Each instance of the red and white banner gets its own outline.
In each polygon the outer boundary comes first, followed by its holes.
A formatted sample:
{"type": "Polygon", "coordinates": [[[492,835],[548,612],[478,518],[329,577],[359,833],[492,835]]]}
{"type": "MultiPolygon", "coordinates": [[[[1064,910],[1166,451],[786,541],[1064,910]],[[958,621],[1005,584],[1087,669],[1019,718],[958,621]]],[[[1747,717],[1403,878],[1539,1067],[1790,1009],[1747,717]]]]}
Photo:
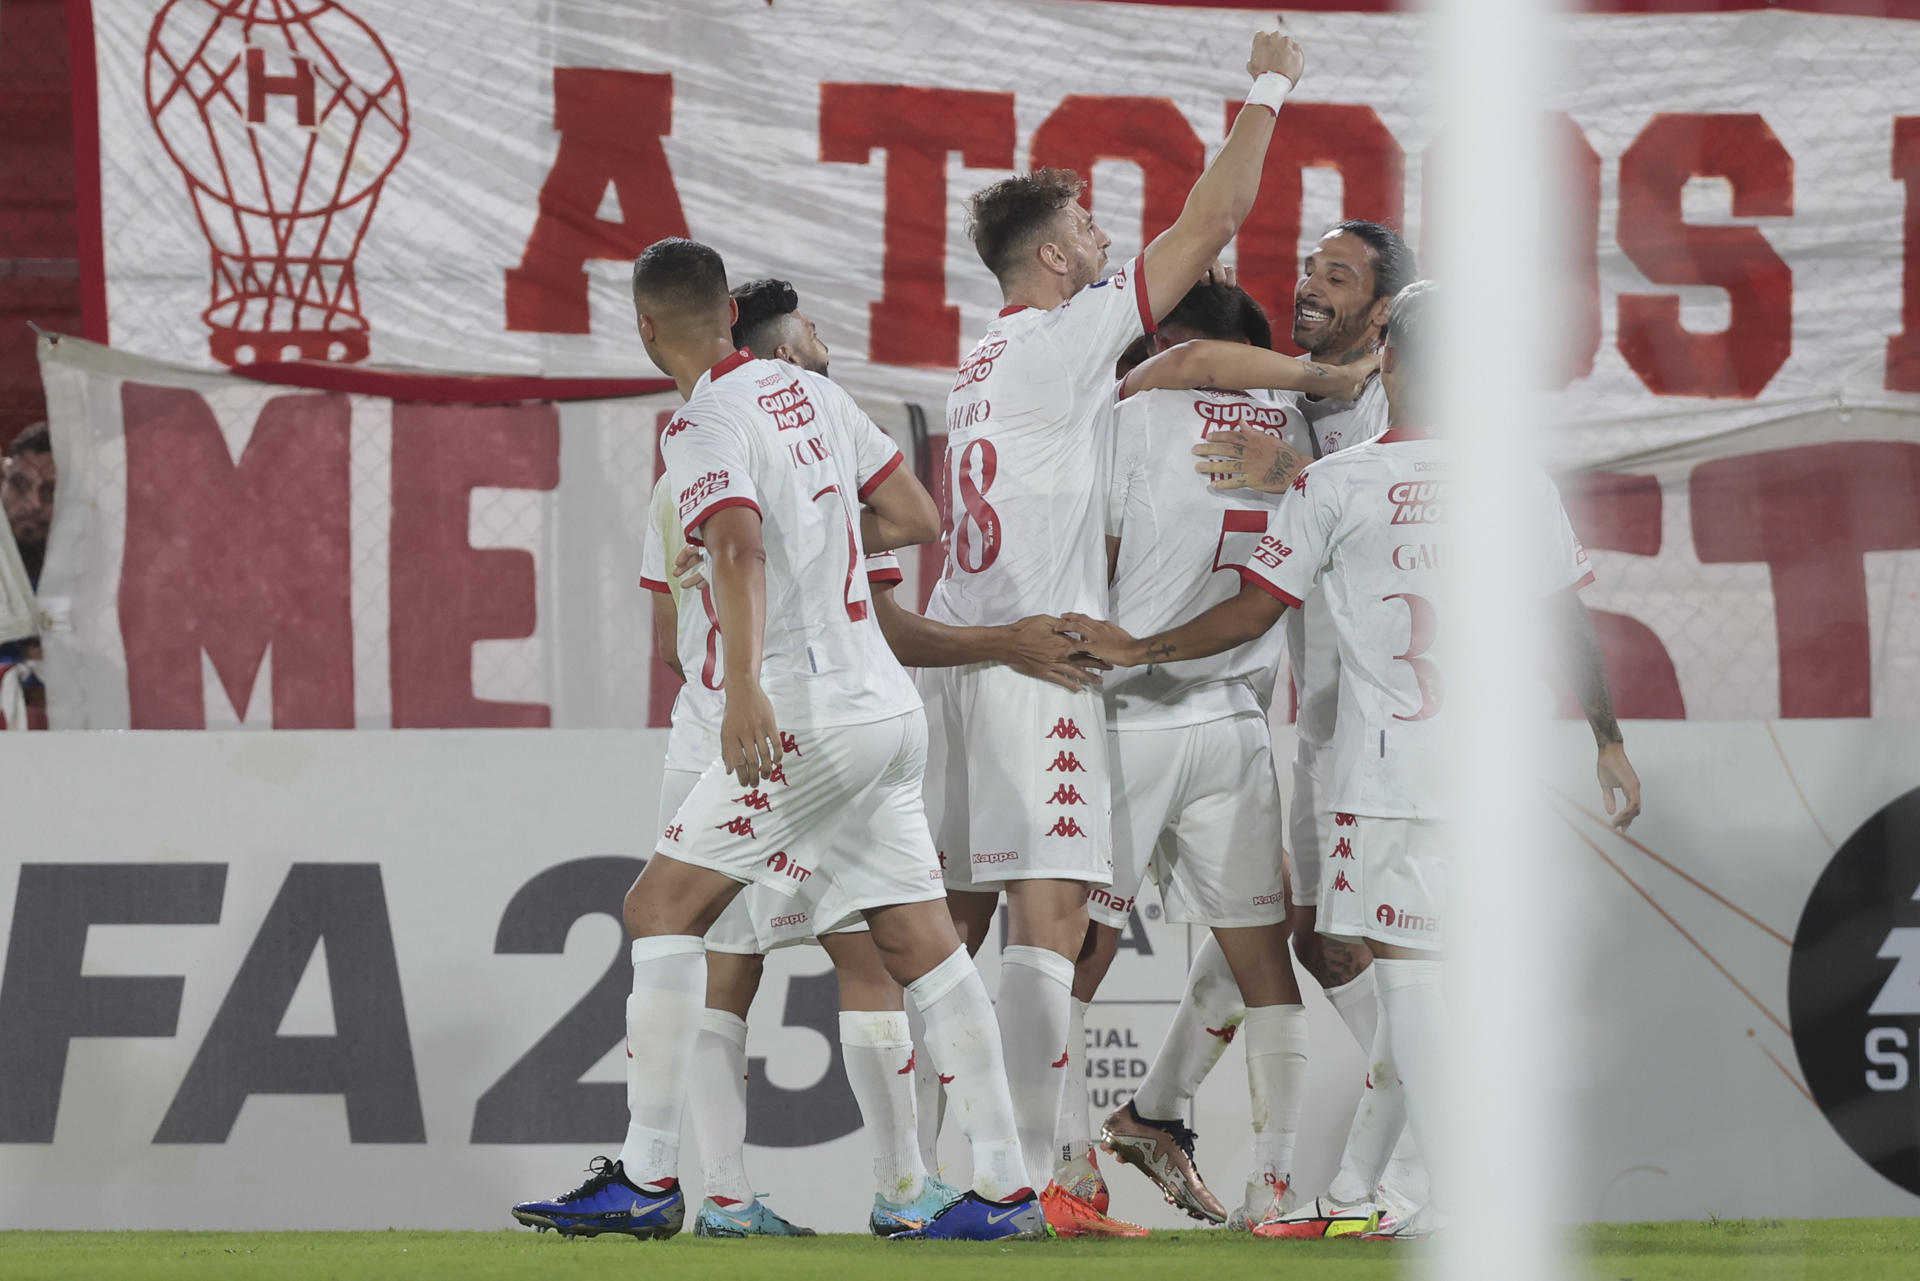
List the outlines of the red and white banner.
{"type": "MultiPolygon", "coordinates": [[[[1170,221],[1245,92],[1244,42],[1265,13],[1176,5],[1037,0],[655,0],[649,3],[501,1],[471,23],[438,6],[375,0],[297,5],[173,1],[92,6],[92,86],[81,64],[80,110],[97,109],[99,235],[88,232],[89,336],[141,354],[198,366],[302,359],[508,374],[600,377],[648,373],[624,287],[629,259],[657,236],[686,233],[719,246],[734,277],[788,276],[833,349],[835,374],[860,396],[940,407],[958,354],[1000,303],[963,233],[962,199],[1014,167],[1061,163],[1086,172],[1117,263],[1170,221]]],[[[1920,117],[1920,21],[1772,11],[1584,15],[1573,19],[1563,95],[1576,216],[1565,399],[1567,461],[1601,462],[1791,413],[1895,403],[1920,390],[1920,117]]],[[[1287,309],[1301,245],[1338,215],[1383,218],[1422,238],[1424,176],[1448,145],[1424,110],[1424,19],[1315,4],[1287,19],[1310,53],[1309,76],[1281,116],[1259,202],[1233,250],[1245,283],[1271,309],[1287,309]]],[[[1723,10],[1731,4],[1607,2],[1604,9],[1723,10]]]]}

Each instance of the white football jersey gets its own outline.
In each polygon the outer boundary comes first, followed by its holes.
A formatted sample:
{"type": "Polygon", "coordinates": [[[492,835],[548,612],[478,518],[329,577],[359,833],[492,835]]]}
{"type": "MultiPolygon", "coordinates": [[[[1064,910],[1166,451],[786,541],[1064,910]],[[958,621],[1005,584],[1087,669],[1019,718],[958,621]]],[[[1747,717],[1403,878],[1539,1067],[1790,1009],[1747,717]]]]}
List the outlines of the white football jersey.
{"type": "MultiPolygon", "coordinates": [[[[1334,631],[1325,603],[1317,591],[1306,597],[1302,608],[1289,611],[1283,623],[1296,703],[1295,731],[1299,740],[1316,747],[1332,743],[1338,706],[1339,661],[1334,631]]],[[[1314,400],[1300,396],[1295,402],[1306,421],[1308,442],[1300,447],[1307,456],[1317,458],[1374,439],[1388,429],[1388,409],[1382,381],[1376,376],[1367,383],[1360,397],[1353,401],[1314,400]]]]}
{"type": "MultiPolygon", "coordinates": [[[[1449,452],[1442,441],[1391,432],[1315,462],[1303,471],[1246,567],[1250,579],[1296,609],[1318,584],[1335,631],[1340,665],[1338,718],[1325,808],[1363,816],[1444,819],[1445,737],[1437,719],[1444,711],[1448,628],[1442,614],[1449,452]]],[[[1526,588],[1541,598],[1591,582],[1592,575],[1550,478],[1536,470],[1532,491],[1525,496],[1531,521],[1539,531],[1526,588]]]]}
{"type": "MultiPolygon", "coordinates": [[[[1200,389],[1147,391],[1121,402],[1115,413],[1113,479],[1106,532],[1121,541],[1111,587],[1111,619],[1135,636],[1151,635],[1174,626],[1236,595],[1242,585],[1238,567],[1248,561],[1276,511],[1280,496],[1245,489],[1215,493],[1194,469],[1193,447],[1214,432],[1233,429],[1261,430],[1304,452],[1308,449],[1304,421],[1292,395],[1200,389]]],[[[1118,730],[1174,727],[1205,722],[1245,712],[1267,711],[1285,644],[1285,630],[1276,627],[1257,640],[1210,658],[1116,670],[1105,677],[1110,723],[1118,730]]]]}
{"type": "Polygon", "coordinates": [[[743,349],[705,373],[662,434],[662,451],[677,500],[677,517],[689,541],[698,544],[701,523],[725,507],[749,506],[761,517],[766,555],[766,619],[760,680],[783,728],[813,728],[864,723],[904,714],[922,706],[911,682],[888,648],[873,616],[859,523],[859,504],[904,461],[899,450],[838,385],[790,364],[756,359],[743,349]]]}
{"type": "Polygon", "coordinates": [[[1131,341],[1154,330],[1139,258],[1050,311],[1009,307],[996,319],[960,366],[947,407],[945,569],[928,605],[927,616],[952,625],[1000,625],[1034,614],[1105,613],[1107,598],[1103,532],[1110,465],[1115,362],[1131,341]]]}

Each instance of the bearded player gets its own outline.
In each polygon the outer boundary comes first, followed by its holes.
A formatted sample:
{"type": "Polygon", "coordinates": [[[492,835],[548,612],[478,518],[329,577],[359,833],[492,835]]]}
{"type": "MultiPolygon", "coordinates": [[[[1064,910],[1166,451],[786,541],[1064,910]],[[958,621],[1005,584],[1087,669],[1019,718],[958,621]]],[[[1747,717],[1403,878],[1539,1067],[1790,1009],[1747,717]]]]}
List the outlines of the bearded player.
{"type": "MultiPolygon", "coordinates": [[[[948,404],[947,559],[928,616],[955,625],[990,625],[1053,609],[1104,614],[1106,602],[1104,527],[1115,359],[1201,280],[1252,207],[1277,113],[1305,63],[1291,37],[1256,34],[1247,68],[1255,83],[1221,150],[1194,186],[1178,220],[1116,274],[1101,280],[1109,239],[1078,200],[1083,183],[1067,170],[1043,169],[994,183],[968,200],[969,233],[1007,304],[960,366],[948,404]]],[[[966,667],[922,675],[930,723],[930,810],[947,871],[951,911],[970,947],[978,949],[1004,889],[1011,917],[997,1006],[1030,1180],[1045,1191],[1050,1223],[1064,1233],[1136,1234],[1050,1183],[1052,1149],[1070,1046],[1072,969],[1086,936],[1088,888],[1111,881],[1107,756],[1102,700],[1090,690],[1075,696],[1002,669],[966,667]]]]}
{"type": "Polygon", "coordinates": [[[596,1159],[587,1182],[557,1199],[515,1206],[517,1219],[572,1234],[674,1235],[686,1215],[679,1179],[679,1136],[706,984],[704,935],[747,883],[790,896],[816,874],[832,880],[849,910],[863,914],[890,974],[914,999],[974,1155],[973,1187],[912,1236],[955,1239],[1038,1237],[1048,1230],[1019,1145],[996,1025],[984,987],[941,904],[940,870],[923,814],[925,719],[911,685],[873,620],[864,556],[932,538],[938,513],[892,443],[830,380],[735,349],[729,330],[737,314],[718,253],[687,239],[654,243],[633,268],[639,332],[654,363],[675,379],[686,403],[663,432],[661,445],[687,541],[705,547],[724,675],[718,758],[703,770],[623,904],[635,971],[628,1012],[629,1131],[618,1160],[596,1159]]]}
{"type": "MultiPolygon", "coordinates": [[[[1445,764],[1445,631],[1436,625],[1444,604],[1445,487],[1451,451],[1426,433],[1437,305],[1432,285],[1418,281],[1401,292],[1392,305],[1381,369],[1392,427],[1384,436],[1308,465],[1280,504],[1274,525],[1241,569],[1245,584],[1234,597],[1179,626],[1136,641],[1109,624],[1070,618],[1088,630],[1089,650],[1120,665],[1186,662],[1219,653],[1260,637],[1318,586],[1325,594],[1340,661],[1337,721],[1325,800],[1348,844],[1322,855],[1341,869],[1319,913],[1322,933],[1366,940],[1373,955],[1383,1014],[1407,1091],[1407,1120],[1423,1150],[1430,1151],[1437,1117],[1440,922],[1444,919],[1448,860],[1442,835],[1445,764]]],[[[1606,808],[1622,829],[1640,812],[1640,785],[1624,750],[1591,620],[1577,594],[1593,578],[1551,481],[1539,471],[1515,497],[1539,532],[1525,589],[1548,602],[1573,642],[1574,683],[1596,735],[1598,775],[1606,808]]],[[[1427,1235],[1435,1224],[1430,1205],[1407,1221],[1382,1222],[1374,1234],[1405,1240],[1427,1235]]]]}

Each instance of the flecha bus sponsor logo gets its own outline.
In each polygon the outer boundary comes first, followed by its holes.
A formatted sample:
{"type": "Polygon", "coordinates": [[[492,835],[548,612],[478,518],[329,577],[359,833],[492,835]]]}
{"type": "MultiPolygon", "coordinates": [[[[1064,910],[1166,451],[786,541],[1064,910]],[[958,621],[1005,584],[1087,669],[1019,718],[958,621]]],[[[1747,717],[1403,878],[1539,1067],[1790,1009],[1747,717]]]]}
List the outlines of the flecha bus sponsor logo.
{"type": "Polygon", "coordinates": [[[1278,569],[1294,550],[1287,546],[1276,535],[1268,534],[1263,536],[1253,553],[1254,560],[1273,569],[1278,569]]]}
{"type": "Polygon", "coordinates": [[[679,503],[680,516],[684,517],[696,510],[710,498],[728,487],[730,483],[730,473],[724,469],[709,472],[698,478],[681,492],[679,503]]]}
{"type": "Polygon", "coordinates": [[[1430,481],[1399,481],[1390,486],[1388,498],[1395,508],[1391,523],[1395,525],[1437,523],[1445,520],[1445,481],[1434,480],[1430,481]]]}

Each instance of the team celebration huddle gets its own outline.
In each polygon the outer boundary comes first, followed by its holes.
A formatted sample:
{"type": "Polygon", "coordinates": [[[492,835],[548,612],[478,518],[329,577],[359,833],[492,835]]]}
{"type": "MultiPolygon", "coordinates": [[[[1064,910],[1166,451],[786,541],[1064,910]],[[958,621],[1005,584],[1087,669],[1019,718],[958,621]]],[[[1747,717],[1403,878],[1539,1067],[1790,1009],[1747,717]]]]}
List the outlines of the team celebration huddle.
{"type": "MultiPolygon", "coordinates": [[[[1218,262],[1255,204],[1269,140],[1306,60],[1293,38],[1261,32],[1252,43],[1248,103],[1172,225],[1115,272],[1075,173],[1043,168],[992,183],[969,199],[969,235],[1006,304],[959,365],[948,405],[943,511],[890,440],[827,375],[827,346],[784,281],[729,286],[719,252],[685,238],[657,241],[634,263],[633,290],[641,340],[686,401],[665,428],[642,579],[653,595],[661,652],[686,680],[674,706],[656,848],[622,907],[634,968],[627,1013],[628,1135],[572,1192],[512,1207],[519,1222],[572,1235],[673,1236],[699,1194],[680,1181],[682,1120],[691,1121],[706,1178],[692,1228],[704,1236],[809,1235],[758,1201],[745,1172],[747,1015],[769,949],[817,940],[838,973],[842,1059],[875,1152],[871,1231],[884,1237],[967,1240],[1148,1234],[1109,1215],[1107,1179],[1129,1164],[1193,1219],[1264,1237],[1422,1238],[1444,1228],[1449,1189],[1422,1158],[1434,1150],[1448,872],[1445,576],[1449,446],[1431,433],[1440,296],[1394,229],[1342,221],[1311,245],[1295,288],[1291,336],[1304,358],[1276,353],[1267,315],[1218,262]],[[1090,1115],[1083,1028],[1141,888],[1151,878],[1170,922],[1209,928],[1166,1038],[1132,1098],[1105,1119],[1090,1115]],[[1367,1058],[1367,1081],[1330,1186],[1298,1187],[1292,1173],[1310,1049],[1300,983],[1317,982],[1367,1058]],[[1196,1167],[1188,1105],[1231,1039],[1245,1047],[1252,1157],[1241,1187],[1210,1187],[1196,1167]],[[897,598],[897,550],[941,539],[946,563],[923,616],[897,598]],[[1290,674],[1297,746],[1284,816],[1268,717],[1290,674]],[[943,1123],[957,1126],[971,1151],[970,1181],[942,1182],[933,1151],[943,1123]],[[973,961],[1004,901],[1006,927],[997,994],[990,995],[973,961]]],[[[1581,589],[1592,577],[1551,480],[1539,471],[1516,501],[1534,528],[1523,584],[1559,628],[1567,682],[1594,730],[1602,798],[1622,828],[1641,806],[1581,589]]]]}

